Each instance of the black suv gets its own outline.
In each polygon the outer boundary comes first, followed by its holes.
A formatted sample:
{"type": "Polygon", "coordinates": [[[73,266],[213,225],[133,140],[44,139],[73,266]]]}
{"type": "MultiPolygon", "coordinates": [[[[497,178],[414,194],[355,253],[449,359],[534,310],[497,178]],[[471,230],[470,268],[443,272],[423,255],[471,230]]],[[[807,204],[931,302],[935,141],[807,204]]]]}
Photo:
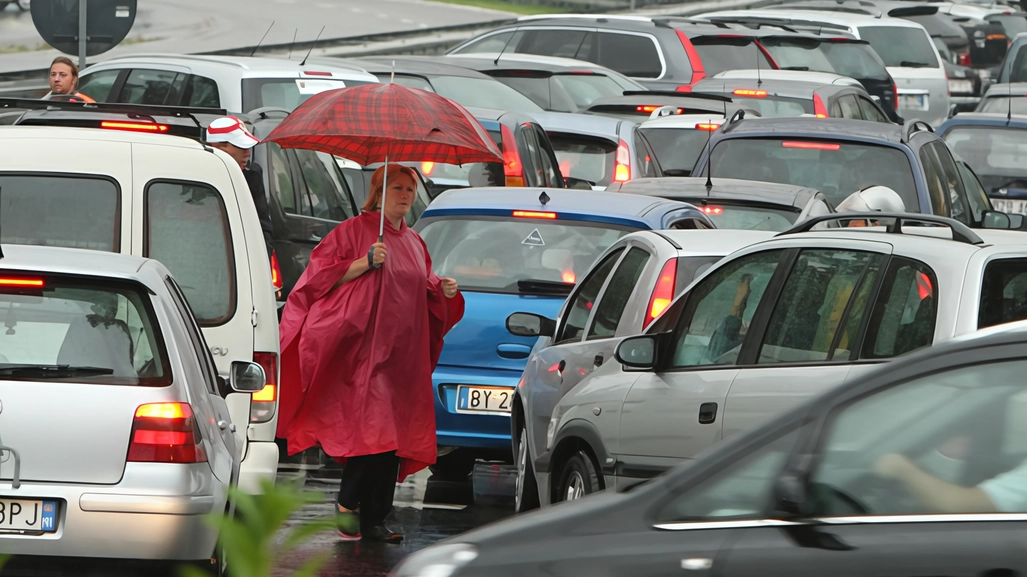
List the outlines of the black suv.
{"type": "Polygon", "coordinates": [[[695,176],[710,174],[715,181],[717,177],[774,182],[810,187],[822,191],[834,206],[858,190],[873,185],[882,185],[893,189],[901,196],[907,211],[951,217],[973,227],[983,227],[983,212],[991,209],[991,202],[975,183],[966,182],[948,145],[923,121],[913,121],[900,125],[843,119],[806,117],[744,119],[742,114],[737,114],[713,134],[710,145],[700,156],[691,174],[695,176]]]}

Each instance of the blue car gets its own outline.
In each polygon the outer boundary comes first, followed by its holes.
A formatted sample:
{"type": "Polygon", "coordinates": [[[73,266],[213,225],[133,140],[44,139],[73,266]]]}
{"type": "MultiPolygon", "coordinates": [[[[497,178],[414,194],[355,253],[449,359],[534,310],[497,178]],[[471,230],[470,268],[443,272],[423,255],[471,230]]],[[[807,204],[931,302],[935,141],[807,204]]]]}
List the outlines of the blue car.
{"type": "Polygon", "coordinates": [[[1027,116],[990,113],[963,113],[951,118],[940,126],[937,132],[948,144],[959,158],[966,162],[979,177],[983,190],[990,198],[994,209],[1008,213],[1027,214],[1027,116]]]}
{"type": "Polygon", "coordinates": [[[466,479],[477,458],[511,460],[510,408],[513,393],[537,338],[515,337],[506,329],[505,320],[512,312],[527,311],[554,319],[577,280],[588,271],[596,258],[620,237],[636,230],[716,228],[709,217],[691,204],[648,196],[566,189],[509,188],[457,189],[444,192],[431,203],[414,226],[427,243],[437,275],[456,278],[466,301],[465,317],[448,333],[433,380],[440,458],[431,471],[439,478],[466,479]]]}

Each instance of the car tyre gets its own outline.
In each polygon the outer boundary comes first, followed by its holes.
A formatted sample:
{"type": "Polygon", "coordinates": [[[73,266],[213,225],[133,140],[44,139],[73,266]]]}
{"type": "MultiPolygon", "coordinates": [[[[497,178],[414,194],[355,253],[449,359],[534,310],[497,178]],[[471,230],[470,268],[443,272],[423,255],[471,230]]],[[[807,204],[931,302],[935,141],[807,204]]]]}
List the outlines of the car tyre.
{"type": "Polygon", "coordinates": [[[555,496],[555,501],[566,501],[575,500],[600,490],[601,486],[596,468],[590,456],[585,451],[579,451],[567,460],[562,469],[559,478],[558,490],[555,496]]]}
{"type": "Polygon", "coordinates": [[[439,457],[434,465],[429,467],[433,477],[437,480],[456,482],[466,482],[469,478],[473,470],[475,463],[475,459],[473,454],[465,450],[457,449],[449,453],[439,457]]]}
{"type": "Polygon", "coordinates": [[[538,488],[529,447],[526,426],[522,425],[519,436],[515,455],[517,470],[515,501],[515,512],[521,512],[536,509],[540,507],[538,488]]]}

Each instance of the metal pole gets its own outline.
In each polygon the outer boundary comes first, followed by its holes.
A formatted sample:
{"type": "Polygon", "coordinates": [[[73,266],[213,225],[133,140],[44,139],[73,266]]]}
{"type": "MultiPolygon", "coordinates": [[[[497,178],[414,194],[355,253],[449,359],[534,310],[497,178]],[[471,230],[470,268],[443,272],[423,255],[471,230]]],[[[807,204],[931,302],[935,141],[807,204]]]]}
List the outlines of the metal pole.
{"type": "Polygon", "coordinates": [[[80,69],[84,69],[86,64],[86,51],[87,29],[87,0],[79,0],[79,4],[78,51],[79,60],[78,65],[80,69]]]}

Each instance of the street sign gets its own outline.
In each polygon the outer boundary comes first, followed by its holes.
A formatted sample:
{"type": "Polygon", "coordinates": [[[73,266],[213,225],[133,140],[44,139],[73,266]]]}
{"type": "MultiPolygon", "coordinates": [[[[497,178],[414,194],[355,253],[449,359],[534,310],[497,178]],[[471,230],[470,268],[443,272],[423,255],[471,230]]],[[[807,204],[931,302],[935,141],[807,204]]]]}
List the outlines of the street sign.
{"type": "Polygon", "coordinates": [[[138,0],[47,0],[31,2],[31,13],[34,25],[44,41],[54,48],[69,55],[94,56],[108,51],[120,43],[128,34],[134,23],[138,0]],[[84,7],[86,12],[86,30],[84,48],[84,54],[80,54],[80,13],[84,7]]]}

